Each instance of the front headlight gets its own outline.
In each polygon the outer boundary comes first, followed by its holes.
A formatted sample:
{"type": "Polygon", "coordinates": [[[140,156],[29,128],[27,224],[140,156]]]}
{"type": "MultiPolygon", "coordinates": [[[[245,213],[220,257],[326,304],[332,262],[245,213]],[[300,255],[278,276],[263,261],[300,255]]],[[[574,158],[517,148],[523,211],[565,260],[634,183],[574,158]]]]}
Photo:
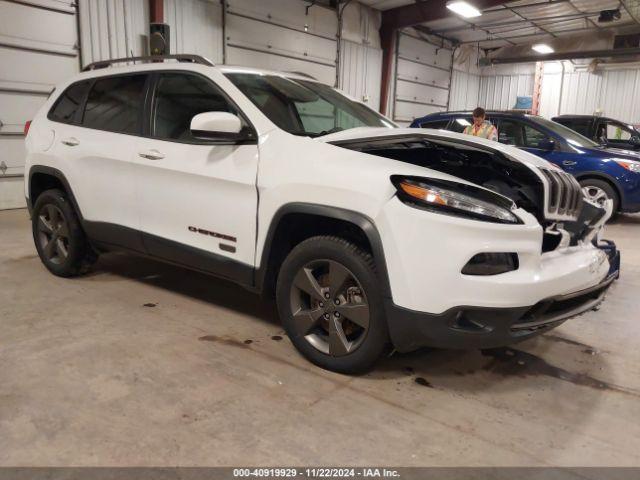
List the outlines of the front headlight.
{"type": "Polygon", "coordinates": [[[416,177],[407,177],[395,175],[390,178],[398,192],[398,196],[403,202],[419,208],[423,208],[443,213],[491,222],[515,224],[522,223],[511,210],[515,207],[513,201],[499,194],[469,185],[444,180],[416,177]]]}
{"type": "Polygon", "coordinates": [[[635,161],[621,160],[615,160],[616,163],[621,166],[627,170],[628,170],[635,173],[640,173],[640,162],[635,161]]]}

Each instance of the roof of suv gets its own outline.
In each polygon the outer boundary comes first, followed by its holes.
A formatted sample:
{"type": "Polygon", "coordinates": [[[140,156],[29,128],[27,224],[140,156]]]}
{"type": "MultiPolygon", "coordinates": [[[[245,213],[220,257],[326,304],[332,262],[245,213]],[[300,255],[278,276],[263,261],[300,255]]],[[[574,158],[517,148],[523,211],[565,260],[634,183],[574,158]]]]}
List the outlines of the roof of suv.
{"type": "MultiPolygon", "coordinates": [[[[290,72],[279,71],[250,67],[227,65],[217,65],[202,57],[189,55],[183,57],[193,57],[201,60],[199,61],[184,61],[177,58],[169,57],[164,60],[179,60],[176,62],[167,63],[163,61],[150,62],[147,57],[126,58],[100,61],[94,63],[86,66],[79,75],[90,77],[111,75],[136,71],[145,71],[181,67],[191,67],[195,66],[216,69],[223,73],[246,73],[260,75],[270,75],[281,76],[303,80],[319,81],[311,75],[303,72],[288,71],[290,72]],[[140,63],[136,63],[137,58],[141,58],[140,63]]],[[[174,57],[181,57],[177,55],[174,57]]]]}
{"type": "MultiPolygon", "coordinates": [[[[535,116],[522,111],[496,110],[486,110],[486,115],[503,116],[535,116]]],[[[467,115],[472,116],[472,110],[461,110],[459,111],[455,111],[437,112],[429,114],[424,117],[450,116],[461,115],[467,115]]]]}

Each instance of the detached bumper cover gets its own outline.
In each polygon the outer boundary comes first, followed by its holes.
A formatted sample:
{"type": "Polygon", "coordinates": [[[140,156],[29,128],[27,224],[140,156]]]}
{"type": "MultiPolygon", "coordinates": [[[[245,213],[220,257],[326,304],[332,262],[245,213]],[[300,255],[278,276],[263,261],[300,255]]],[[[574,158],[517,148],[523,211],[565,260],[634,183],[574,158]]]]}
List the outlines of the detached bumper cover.
{"type": "Polygon", "coordinates": [[[527,339],[556,327],[568,319],[593,309],[603,300],[607,290],[619,275],[620,256],[613,242],[607,242],[600,247],[608,255],[611,270],[606,278],[597,285],[574,292],[547,298],[531,306],[504,308],[498,308],[466,306],[454,307],[440,314],[431,314],[407,309],[396,305],[389,299],[385,305],[391,339],[396,349],[401,352],[408,352],[424,346],[457,349],[482,348],[493,348],[507,345],[527,339]]]}

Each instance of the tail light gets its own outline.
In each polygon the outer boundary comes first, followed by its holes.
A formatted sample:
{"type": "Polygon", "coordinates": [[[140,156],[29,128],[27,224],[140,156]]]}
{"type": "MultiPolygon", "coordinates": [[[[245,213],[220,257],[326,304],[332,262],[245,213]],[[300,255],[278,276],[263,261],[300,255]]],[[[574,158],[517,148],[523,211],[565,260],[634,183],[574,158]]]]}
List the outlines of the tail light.
{"type": "Polygon", "coordinates": [[[24,127],[24,135],[25,137],[29,134],[28,133],[32,122],[33,121],[29,120],[25,122],[24,127]]]}

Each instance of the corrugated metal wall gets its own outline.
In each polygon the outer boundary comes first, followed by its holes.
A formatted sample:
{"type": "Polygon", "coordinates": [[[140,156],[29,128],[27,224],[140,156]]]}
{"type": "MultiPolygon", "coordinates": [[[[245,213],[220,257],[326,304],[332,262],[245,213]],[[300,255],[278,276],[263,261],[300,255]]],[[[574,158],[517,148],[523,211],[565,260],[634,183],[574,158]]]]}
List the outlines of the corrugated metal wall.
{"type": "Polygon", "coordinates": [[[25,122],[33,117],[57,83],[77,72],[79,67],[77,45],[76,11],[72,4],[46,0],[40,0],[37,4],[0,1],[0,63],[3,67],[0,71],[0,209],[21,207],[25,205],[23,184],[24,166],[24,140],[23,131],[25,122]]]}
{"type": "Polygon", "coordinates": [[[514,108],[517,96],[533,96],[534,74],[517,72],[510,74],[487,75],[484,71],[480,81],[479,106],[488,109],[495,109],[504,110],[514,108]]]}
{"type": "Polygon", "coordinates": [[[220,0],[164,0],[164,20],[170,27],[170,52],[175,53],[188,53],[201,55],[216,63],[223,63],[223,8],[220,0]]]}
{"type": "Polygon", "coordinates": [[[640,123],[640,104],[637,100],[640,96],[640,66],[596,71],[592,73],[584,70],[576,72],[570,64],[565,63],[565,71],[563,76],[560,64],[556,62],[546,62],[545,67],[545,73],[543,78],[540,114],[546,117],[552,117],[559,114],[593,114],[597,113],[631,123],[640,123]]]}
{"type": "Polygon", "coordinates": [[[339,88],[358,100],[366,103],[375,110],[379,110],[380,104],[380,87],[382,59],[382,50],[345,40],[341,41],[341,64],[339,88]]]}
{"type": "Polygon", "coordinates": [[[80,23],[80,37],[83,66],[95,61],[121,57],[145,55],[148,49],[148,21],[149,17],[148,2],[143,0],[80,0],[78,4],[80,23]]]}
{"type": "Polygon", "coordinates": [[[366,103],[375,110],[379,110],[382,60],[382,52],[380,45],[379,29],[381,20],[380,12],[356,2],[352,2],[343,9],[340,51],[340,57],[338,87],[345,92],[357,99],[366,103]]]}
{"type": "Polygon", "coordinates": [[[430,113],[447,110],[451,78],[450,71],[452,59],[452,49],[434,44],[411,33],[404,31],[399,36],[397,54],[396,79],[395,87],[393,119],[403,125],[410,123],[413,119],[430,113]]]}
{"type": "Polygon", "coordinates": [[[456,50],[454,57],[454,64],[451,82],[451,93],[449,99],[448,110],[471,110],[479,105],[480,85],[481,79],[478,64],[479,53],[474,49],[464,47],[456,50]]]}

